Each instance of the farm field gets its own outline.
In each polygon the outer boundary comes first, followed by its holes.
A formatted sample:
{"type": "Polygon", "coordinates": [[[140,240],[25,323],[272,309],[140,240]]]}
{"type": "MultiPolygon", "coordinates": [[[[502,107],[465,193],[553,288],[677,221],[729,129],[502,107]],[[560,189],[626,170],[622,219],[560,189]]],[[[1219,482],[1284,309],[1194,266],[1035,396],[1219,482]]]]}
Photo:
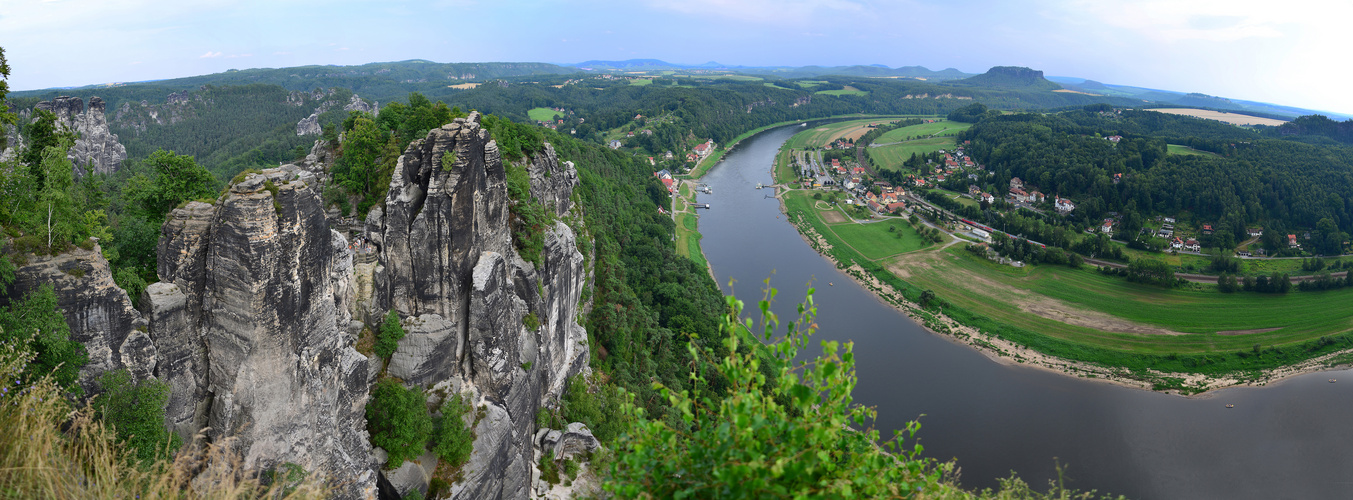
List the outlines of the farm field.
{"type": "Polygon", "coordinates": [[[938,137],[932,138],[913,140],[887,146],[875,147],[870,147],[867,152],[874,160],[876,167],[894,170],[900,170],[903,163],[913,154],[923,154],[932,152],[942,149],[949,149],[955,146],[956,142],[953,137],[938,137]]]}
{"type": "Polygon", "coordinates": [[[1217,155],[1213,153],[1199,150],[1184,145],[1168,144],[1167,146],[1169,154],[1176,154],[1201,156],[1216,157],[1217,155]]]}
{"type": "Polygon", "coordinates": [[[843,89],[822,91],[814,92],[817,94],[833,95],[837,96],[846,95],[854,95],[863,96],[868,95],[868,92],[860,90],[852,86],[846,85],[843,89]]]}
{"type": "Polygon", "coordinates": [[[534,108],[528,111],[528,117],[533,121],[539,122],[540,121],[548,121],[553,119],[557,116],[562,116],[564,115],[549,108],[541,107],[537,108],[534,108]]]}
{"type": "Polygon", "coordinates": [[[652,78],[637,78],[630,80],[630,86],[644,86],[652,84],[652,78]]]}
{"type": "Polygon", "coordinates": [[[1285,120],[1281,120],[1251,116],[1242,114],[1191,108],[1160,108],[1149,110],[1169,114],[1191,116],[1199,118],[1216,120],[1235,125],[1243,126],[1250,125],[1262,125],[1277,126],[1287,122],[1285,120]]]}
{"type": "Polygon", "coordinates": [[[1008,267],[985,261],[956,246],[941,252],[923,252],[896,257],[887,267],[908,282],[933,290],[937,295],[961,307],[1023,329],[1085,345],[1145,354],[1194,353],[1252,350],[1256,344],[1265,347],[1306,341],[1325,335],[1343,333],[1353,328],[1353,320],[1338,306],[1353,298],[1353,289],[1278,295],[1246,293],[1222,294],[1210,288],[1166,290],[1099,274],[1090,268],[1076,270],[1060,266],[1008,267]]]}
{"type": "Polygon", "coordinates": [[[884,144],[904,141],[908,137],[916,137],[937,135],[950,136],[970,128],[973,124],[944,120],[936,122],[914,125],[897,129],[884,134],[873,142],[877,144],[884,144]]]}
{"type": "Polygon", "coordinates": [[[860,137],[870,129],[866,128],[871,124],[883,124],[905,118],[909,116],[884,116],[855,119],[825,124],[799,132],[786,142],[786,148],[800,150],[810,147],[821,147],[838,138],[852,134],[856,138],[860,137]]]}

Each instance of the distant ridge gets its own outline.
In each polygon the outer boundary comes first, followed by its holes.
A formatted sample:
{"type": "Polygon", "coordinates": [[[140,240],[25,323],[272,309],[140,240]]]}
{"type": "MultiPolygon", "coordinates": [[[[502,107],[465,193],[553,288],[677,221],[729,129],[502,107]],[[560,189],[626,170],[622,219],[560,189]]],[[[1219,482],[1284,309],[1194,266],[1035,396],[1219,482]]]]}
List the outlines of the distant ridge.
{"type": "Polygon", "coordinates": [[[1062,89],[1061,85],[1044,78],[1043,72],[1025,67],[1009,66],[995,66],[983,74],[960,80],[953,83],[978,87],[1017,89],[1040,89],[1053,90],[1062,89]]]}
{"type": "Polygon", "coordinates": [[[560,66],[591,70],[725,70],[754,75],[771,75],[781,78],[800,78],[833,75],[838,76],[879,77],[901,77],[934,80],[948,80],[965,78],[973,75],[952,68],[936,71],[920,66],[907,66],[892,68],[881,64],[838,66],[820,66],[812,65],[799,67],[785,66],[754,66],[726,65],[713,61],[697,65],[672,63],[656,59],[632,59],[620,61],[591,60],[574,64],[564,64],[560,66]]]}

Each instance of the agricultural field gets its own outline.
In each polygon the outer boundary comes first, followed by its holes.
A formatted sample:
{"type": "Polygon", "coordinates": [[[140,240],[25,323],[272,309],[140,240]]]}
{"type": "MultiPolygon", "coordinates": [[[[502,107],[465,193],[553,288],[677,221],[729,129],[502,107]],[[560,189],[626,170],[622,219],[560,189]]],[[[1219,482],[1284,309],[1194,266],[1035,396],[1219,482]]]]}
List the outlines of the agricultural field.
{"type": "Polygon", "coordinates": [[[763,86],[774,88],[786,90],[795,90],[785,87],[781,86],[775,83],[767,82],[762,84],[765,85],[763,86]]]}
{"type": "Polygon", "coordinates": [[[878,167],[886,169],[896,170],[900,169],[903,162],[910,158],[912,154],[923,154],[932,152],[942,149],[952,149],[956,143],[955,139],[951,137],[937,137],[932,138],[913,140],[880,147],[869,147],[868,153],[878,167]]]}
{"type": "Polygon", "coordinates": [[[1159,108],[1148,110],[1169,114],[1191,116],[1199,118],[1216,120],[1239,126],[1258,125],[1279,126],[1287,121],[1227,112],[1188,108],[1159,108]]]}
{"type": "Polygon", "coordinates": [[[562,116],[564,115],[549,108],[541,107],[537,108],[534,108],[528,111],[528,116],[530,120],[538,122],[541,121],[548,121],[553,119],[557,116],[562,116]]]}
{"type": "Polygon", "coordinates": [[[630,86],[644,86],[652,84],[653,79],[649,78],[638,78],[630,80],[630,86]]]}
{"type": "Polygon", "coordinates": [[[877,117],[843,121],[825,124],[802,131],[797,134],[787,141],[786,148],[802,150],[808,147],[821,147],[839,138],[846,137],[857,138],[867,133],[871,124],[884,124],[906,117],[895,116],[891,117],[877,117]]]}
{"type": "Polygon", "coordinates": [[[959,132],[969,129],[973,124],[944,120],[935,122],[909,126],[897,129],[884,134],[873,142],[880,145],[904,141],[909,137],[915,138],[925,136],[946,136],[955,135],[959,132]]]}
{"type": "Polygon", "coordinates": [[[911,253],[891,259],[888,269],[908,282],[929,289],[955,305],[1015,327],[1083,345],[1142,354],[1230,352],[1301,342],[1350,330],[1353,322],[1341,305],[1353,298],[1353,289],[1318,292],[1297,292],[1279,295],[1248,293],[1223,294],[1210,287],[1167,290],[1102,275],[1088,267],[1078,270],[1060,266],[1043,265],[1018,268],[991,263],[955,246],[943,251],[911,253]]]}
{"type": "Polygon", "coordinates": [[[1216,157],[1217,155],[1213,153],[1199,150],[1184,145],[1168,144],[1167,146],[1168,150],[1168,154],[1192,155],[1201,156],[1216,157]]]}
{"type": "Polygon", "coordinates": [[[863,96],[868,95],[867,91],[860,90],[852,86],[846,85],[843,89],[823,91],[818,91],[814,93],[818,94],[833,95],[837,96],[846,95],[854,95],[863,96]]]}

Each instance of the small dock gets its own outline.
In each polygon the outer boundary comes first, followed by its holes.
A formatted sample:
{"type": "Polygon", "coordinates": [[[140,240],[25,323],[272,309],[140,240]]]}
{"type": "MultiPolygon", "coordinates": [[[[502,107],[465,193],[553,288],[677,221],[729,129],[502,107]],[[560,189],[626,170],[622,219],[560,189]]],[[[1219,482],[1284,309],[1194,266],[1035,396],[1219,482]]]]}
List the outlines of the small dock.
{"type": "Polygon", "coordinates": [[[711,208],[709,203],[694,203],[691,205],[695,208],[702,208],[707,209],[711,208]]]}

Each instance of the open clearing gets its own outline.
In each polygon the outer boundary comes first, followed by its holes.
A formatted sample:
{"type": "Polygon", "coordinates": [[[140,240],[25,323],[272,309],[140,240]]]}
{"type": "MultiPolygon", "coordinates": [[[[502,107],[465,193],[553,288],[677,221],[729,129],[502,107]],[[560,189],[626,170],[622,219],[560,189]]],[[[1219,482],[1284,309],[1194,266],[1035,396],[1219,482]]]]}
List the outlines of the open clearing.
{"type": "Polygon", "coordinates": [[[1168,144],[1167,146],[1169,154],[1191,155],[1202,156],[1217,157],[1217,155],[1210,152],[1198,150],[1184,145],[1168,144]]]}
{"type": "Polygon", "coordinates": [[[1199,118],[1216,120],[1235,125],[1260,125],[1277,126],[1287,122],[1286,121],[1252,116],[1241,114],[1199,109],[1187,108],[1160,108],[1149,110],[1169,114],[1191,116],[1199,118]]]}
{"type": "Polygon", "coordinates": [[[1098,96],[1102,94],[1097,94],[1067,89],[1057,89],[1052,92],[1065,93],[1070,93],[1086,95],[1091,96],[1098,96]]]}
{"type": "Polygon", "coordinates": [[[839,96],[844,95],[856,95],[863,96],[868,94],[868,93],[852,86],[846,85],[843,89],[822,91],[814,92],[817,94],[822,94],[839,96]]]}
{"type": "Polygon", "coordinates": [[[548,121],[553,119],[558,116],[562,116],[563,114],[549,108],[539,107],[538,108],[534,108],[528,111],[528,117],[533,121],[548,121]]]}
{"type": "Polygon", "coordinates": [[[461,83],[463,84],[448,85],[449,88],[462,89],[473,89],[482,84],[480,83],[461,83]]]}

